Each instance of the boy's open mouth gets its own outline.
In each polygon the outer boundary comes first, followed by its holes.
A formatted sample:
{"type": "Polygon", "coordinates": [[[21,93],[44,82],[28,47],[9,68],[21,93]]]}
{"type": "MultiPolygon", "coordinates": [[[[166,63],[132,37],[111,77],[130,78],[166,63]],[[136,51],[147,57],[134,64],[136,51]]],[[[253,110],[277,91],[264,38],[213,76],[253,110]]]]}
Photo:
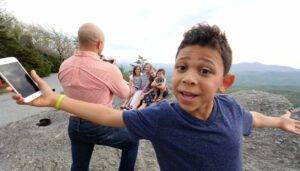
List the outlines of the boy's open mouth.
{"type": "Polygon", "coordinates": [[[179,92],[181,95],[183,100],[189,102],[191,102],[195,100],[195,98],[199,95],[189,92],[183,91],[179,91],[179,92]]]}

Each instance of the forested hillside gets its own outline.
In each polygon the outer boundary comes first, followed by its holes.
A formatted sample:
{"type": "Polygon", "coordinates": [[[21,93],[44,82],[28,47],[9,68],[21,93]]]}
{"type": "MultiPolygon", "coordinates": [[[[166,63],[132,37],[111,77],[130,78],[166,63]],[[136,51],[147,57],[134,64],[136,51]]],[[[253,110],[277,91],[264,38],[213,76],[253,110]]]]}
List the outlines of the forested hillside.
{"type": "Polygon", "coordinates": [[[76,46],[76,42],[75,38],[63,33],[59,32],[53,28],[44,28],[40,26],[36,25],[30,25],[23,23],[19,21],[12,15],[6,12],[2,7],[0,0],[0,58],[12,56],[16,57],[28,71],[34,69],[42,76],[46,76],[53,72],[57,72],[60,64],[65,58],[72,54],[76,46]]]}

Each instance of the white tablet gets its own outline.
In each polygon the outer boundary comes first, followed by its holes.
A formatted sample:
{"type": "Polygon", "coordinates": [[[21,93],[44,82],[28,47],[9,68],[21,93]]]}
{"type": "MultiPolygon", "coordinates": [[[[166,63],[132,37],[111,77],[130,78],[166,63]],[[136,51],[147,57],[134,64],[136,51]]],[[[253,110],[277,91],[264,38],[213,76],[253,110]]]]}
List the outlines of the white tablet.
{"type": "Polygon", "coordinates": [[[41,93],[35,82],[32,79],[26,71],[15,57],[8,57],[6,58],[1,58],[0,61],[0,76],[13,88],[15,92],[21,94],[24,99],[24,102],[29,102],[38,97],[42,94],[41,93]]]}

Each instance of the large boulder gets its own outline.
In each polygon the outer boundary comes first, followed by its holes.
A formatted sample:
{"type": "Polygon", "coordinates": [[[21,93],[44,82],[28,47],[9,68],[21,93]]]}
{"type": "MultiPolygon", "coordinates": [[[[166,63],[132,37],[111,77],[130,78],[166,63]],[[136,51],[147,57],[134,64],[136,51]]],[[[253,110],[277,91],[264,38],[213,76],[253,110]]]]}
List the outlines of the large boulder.
{"type": "MultiPolygon", "coordinates": [[[[259,129],[254,129],[249,137],[244,137],[244,150],[243,154],[244,160],[244,168],[247,170],[299,170],[300,166],[300,137],[293,134],[289,134],[280,130],[276,129],[268,128],[261,128],[259,129]]],[[[239,103],[243,105],[246,109],[256,111],[271,116],[279,116],[284,113],[293,106],[286,98],[280,95],[272,94],[260,91],[251,90],[247,91],[242,91],[236,92],[232,94],[239,103]]],[[[300,120],[300,116],[294,115],[293,118],[300,120]]]]}

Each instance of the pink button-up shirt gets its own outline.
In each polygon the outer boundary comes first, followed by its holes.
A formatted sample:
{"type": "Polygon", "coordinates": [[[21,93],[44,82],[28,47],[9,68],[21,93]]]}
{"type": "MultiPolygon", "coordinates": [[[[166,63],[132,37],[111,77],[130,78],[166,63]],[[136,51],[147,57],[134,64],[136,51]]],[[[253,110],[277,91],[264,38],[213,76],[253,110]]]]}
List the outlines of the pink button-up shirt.
{"type": "Polygon", "coordinates": [[[64,90],[64,93],[68,96],[75,99],[93,103],[97,103],[112,107],[112,102],[113,94],[123,99],[129,96],[130,91],[129,87],[123,79],[121,72],[117,66],[101,60],[97,54],[92,52],[84,51],[77,51],[71,57],[64,61],[60,67],[58,75],[59,80],[64,90]]]}

